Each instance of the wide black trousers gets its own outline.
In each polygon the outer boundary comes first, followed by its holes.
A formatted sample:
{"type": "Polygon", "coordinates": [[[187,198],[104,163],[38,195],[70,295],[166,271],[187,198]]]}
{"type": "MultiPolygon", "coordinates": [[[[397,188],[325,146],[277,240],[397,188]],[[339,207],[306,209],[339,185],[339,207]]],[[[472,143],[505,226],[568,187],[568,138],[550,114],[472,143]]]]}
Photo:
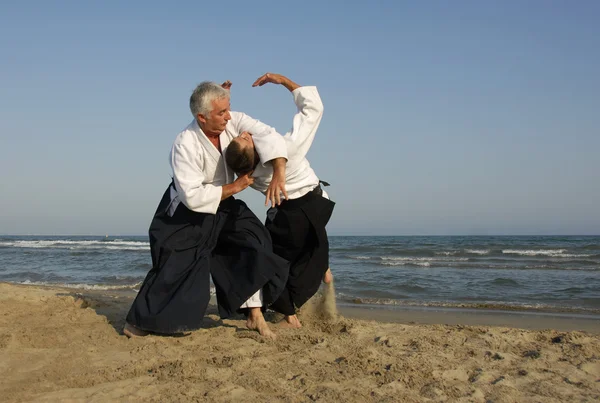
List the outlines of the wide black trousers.
{"type": "Polygon", "coordinates": [[[318,291],[322,278],[329,266],[329,243],[325,227],[331,217],[335,203],[323,197],[321,189],[319,187],[298,199],[284,200],[280,206],[269,209],[265,225],[269,231],[273,240],[273,248],[276,254],[282,257],[290,262],[289,277],[285,289],[270,308],[286,315],[291,315],[318,291]]]}
{"type": "Polygon", "coordinates": [[[231,197],[221,202],[216,215],[193,212],[180,203],[172,217],[166,213],[171,199],[169,187],[160,202],[151,224],[149,234],[153,268],[148,273],[127,316],[127,322],[141,329],[154,332],[168,334],[200,328],[210,297],[210,278],[211,274],[216,290],[219,315],[224,319],[236,312],[249,297],[262,288],[264,308],[275,301],[284,290],[289,271],[288,261],[274,253],[269,232],[243,201],[231,197]]]}

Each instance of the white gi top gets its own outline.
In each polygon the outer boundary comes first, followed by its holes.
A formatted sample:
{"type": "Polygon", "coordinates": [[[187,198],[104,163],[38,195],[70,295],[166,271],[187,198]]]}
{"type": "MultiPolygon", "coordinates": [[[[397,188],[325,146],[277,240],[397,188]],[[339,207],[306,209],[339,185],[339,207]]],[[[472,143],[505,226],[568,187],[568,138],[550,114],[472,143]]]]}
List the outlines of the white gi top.
{"type": "MultiPolygon", "coordinates": [[[[315,85],[296,88],[292,93],[295,102],[298,108],[298,112],[294,117],[292,131],[283,136],[287,147],[288,159],[286,166],[286,189],[289,199],[296,199],[303,196],[315,188],[319,183],[319,179],[305,157],[311,146],[323,114],[323,105],[315,85]]],[[[271,165],[263,164],[256,167],[252,175],[255,179],[252,187],[262,193],[266,192],[272,178],[273,170],[271,165]]],[[[256,137],[252,136],[256,146],[256,137]]]]}
{"type": "MultiPolygon", "coordinates": [[[[203,213],[215,214],[221,201],[222,191],[222,186],[233,182],[233,172],[228,168],[222,155],[201,130],[195,118],[175,139],[170,155],[170,159],[176,191],[171,186],[171,203],[167,213],[172,216],[180,202],[193,211],[203,213]]],[[[288,158],[288,154],[285,141],[273,128],[243,113],[232,111],[230,120],[219,138],[222,152],[224,153],[231,140],[246,131],[253,135],[253,140],[261,161],[267,162],[278,157],[288,158]]]]}

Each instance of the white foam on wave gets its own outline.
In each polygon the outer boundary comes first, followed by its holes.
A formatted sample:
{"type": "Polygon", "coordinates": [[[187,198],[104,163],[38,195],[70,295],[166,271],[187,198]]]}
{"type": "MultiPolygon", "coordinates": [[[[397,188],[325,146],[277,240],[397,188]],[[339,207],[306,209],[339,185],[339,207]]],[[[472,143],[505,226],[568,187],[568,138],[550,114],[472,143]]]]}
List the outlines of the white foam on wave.
{"type": "Polygon", "coordinates": [[[82,247],[76,247],[68,248],[73,250],[80,249],[98,249],[119,250],[142,250],[144,251],[149,250],[149,245],[145,246],[140,245],[138,246],[125,246],[105,245],[107,246],[93,247],[95,246],[89,247],[84,246],[82,247]]]}
{"type": "Polygon", "coordinates": [[[466,249],[465,252],[470,254],[485,255],[490,253],[490,250],[484,249],[481,250],[477,249],[466,249]]]}
{"type": "MultiPolygon", "coordinates": [[[[139,288],[142,284],[142,281],[133,284],[123,285],[92,284],[81,283],[77,284],[67,283],[59,283],[43,281],[34,281],[27,280],[20,282],[15,282],[15,284],[37,286],[57,287],[73,289],[105,291],[112,290],[127,290],[129,289],[137,293],[139,292],[139,288]]],[[[216,290],[215,286],[210,284],[210,296],[216,296],[216,290]]]]}
{"type": "Polygon", "coordinates": [[[413,261],[385,261],[380,264],[387,266],[397,266],[412,265],[426,267],[430,267],[431,263],[431,262],[427,261],[423,262],[413,261]]]}
{"type": "MultiPolygon", "coordinates": [[[[340,293],[338,296],[345,301],[361,305],[388,305],[403,306],[426,307],[453,308],[485,310],[531,311],[548,310],[558,309],[563,312],[565,308],[556,305],[540,303],[500,302],[496,301],[484,301],[471,303],[454,301],[438,301],[414,300],[387,298],[361,297],[353,297],[344,295],[340,293]]],[[[592,308],[578,308],[570,310],[575,312],[580,311],[596,311],[592,308]]]]}
{"type": "Polygon", "coordinates": [[[439,251],[434,253],[437,255],[451,256],[456,254],[460,251],[454,250],[452,251],[439,251]]]}
{"type": "Polygon", "coordinates": [[[411,261],[409,262],[416,261],[439,262],[469,261],[469,258],[464,257],[450,258],[422,257],[397,257],[385,256],[380,258],[381,260],[388,261],[411,261]]]}
{"type": "Polygon", "coordinates": [[[80,240],[81,241],[64,240],[16,240],[14,241],[0,241],[0,246],[22,248],[33,248],[38,249],[42,248],[61,249],[69,249],[73,250],[80,249],[101,249],[124,250],[149,250],[149,242],[116,240],[112,241],[86,240],[88,241],[80,240]]]}
{"type": "Polygon", "coordinates": [[[556,257],[573,258],[580,258],[589,257],[593,255],[585,254],[563,254],[556,257]]]}
{"type": "Polygon", "coordinates": [[[552,257],[571,258],[588,257],[592,255],[586,254],[572,254],[564,253],[568,250],[564,249],[546,249],[532,250],[510,249],[501,250],[503,254],[514,254],[524,256],[547,256],[552,257]]]}
{"type": "Polygon", "coordinates": [[[124,285],[109,285],[87,284],[83,283],[79,284],[57,283],[48,282],[44,281],[35,281],[25,280],[16,284],[39,286],[48,286],[68,288],[76,289],[93,290],[113,290],[132,289],[142,284],[140,282],[134,284],[124,285]]]}
{"type": "Polygon", "coordinates": [[[351,259],[360,260],[369,260],[372,258],[368,256],[350,256],[351,259]]]}

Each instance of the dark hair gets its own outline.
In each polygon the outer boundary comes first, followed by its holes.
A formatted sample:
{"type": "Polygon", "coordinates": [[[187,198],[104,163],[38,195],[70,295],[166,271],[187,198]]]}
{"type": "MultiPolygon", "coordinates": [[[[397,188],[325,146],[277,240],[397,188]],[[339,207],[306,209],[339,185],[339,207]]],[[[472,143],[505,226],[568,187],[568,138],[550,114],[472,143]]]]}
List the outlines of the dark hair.
{"type": "Polygon", "coordinates": [[[234,140],[229,145],[227,148],[225,158],[228,165],[234,172],[239,173],[243,173],[251,171],[255,167],[254,160],[254,151],[252,147],[248,147],[242,148],[239,142],[234,140]]]}

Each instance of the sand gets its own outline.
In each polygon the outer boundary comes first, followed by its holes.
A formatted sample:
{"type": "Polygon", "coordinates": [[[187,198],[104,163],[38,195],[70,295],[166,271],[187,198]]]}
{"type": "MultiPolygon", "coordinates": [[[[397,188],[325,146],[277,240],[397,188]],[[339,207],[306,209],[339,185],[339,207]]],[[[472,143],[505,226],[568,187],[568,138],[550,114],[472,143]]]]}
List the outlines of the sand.
{"type": "Polygon", "coordinates": [[[131,302],[131,293],[81,291],[6,284],[0,283],[0,394],[2,401],[71,401],[75,402],[136,401],[218,402],[222,401],[353,402],[575,402],[600,400],[600,334],[592,326],[591,331],[532,330],[500,326],[391,323],[337,316],[335,304],[331,299],[317,299],[301,313],[302,329],[277,329],[277,341],[268,341],[245,328],[243,318],[221,321],[211,306],[203,328],[186,337],[166,337],[152,336],[130,339],[122,335],[123,320],[131,302]]]}

